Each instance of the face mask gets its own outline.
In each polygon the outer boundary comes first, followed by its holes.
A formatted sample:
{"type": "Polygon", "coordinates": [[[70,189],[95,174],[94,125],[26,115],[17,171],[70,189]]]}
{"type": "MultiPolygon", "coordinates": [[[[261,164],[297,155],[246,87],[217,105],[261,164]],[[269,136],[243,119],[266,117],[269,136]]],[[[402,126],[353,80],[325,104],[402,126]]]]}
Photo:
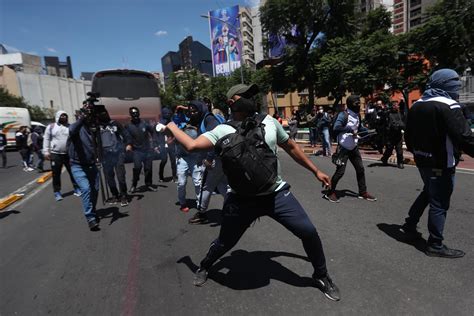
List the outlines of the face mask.
{"type": "Polygon", "coordinates": [[[231,105],[231,111],[234,112],[240,112],[249,113],[256,112],[256,107],[253,101],[249,99],[243,98],[242,97],[237,100],[231,105]]]}

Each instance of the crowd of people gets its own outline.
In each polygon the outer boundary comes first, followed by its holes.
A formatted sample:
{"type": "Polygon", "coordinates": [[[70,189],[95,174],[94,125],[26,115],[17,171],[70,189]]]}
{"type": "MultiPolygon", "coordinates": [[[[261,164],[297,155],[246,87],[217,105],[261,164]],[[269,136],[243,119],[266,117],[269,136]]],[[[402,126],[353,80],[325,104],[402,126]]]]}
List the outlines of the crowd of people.
{"type": "Polygon", "coordinates": [[[100,219],[97,215],[96,208],[100,184],[101,167],[112,196],[107,202],[127,206],[130,201],[129,194],[144,190],[154,192],[158,189],[153,183],[153,158],[160,155],[159,181],[175,181],[180,212],[189,212],[191,207],[186,190],[189,175],[194,188],[191,200],[195,200],[197,212],[189,219],[189,224],[201,224],[207,221],[206,211],[213,193],[220,193],[224,198],[222,213],[223,220],[218,237],[214,240],[195,273],[194,285],[201,286],[205,283],[213,264],[237,243],[250,225],[260,216],[269,216],[281,224],[302,241],[302,245],[314,269],[313,278],[317,286],[331,300],[340,300],[340,292],[328,272],[322,242],[315,227],[281,175],[277,151],[279,146],[295,161],[311,173],[328,190],[324,197],[331,202],[339,202],[336,189],[349,160],[356,170],[359,198],[374,203],[377,199],[367,191],[364,167],[359,149],[359,141],[373,129],[383,134],[382,143],[386,148],[381,160],[385,165],[393,150],[397,152],[398,167],[403,168],[402,142],[404,130],[407,149],[412,152],[424,184],[424,188],[409,211],[401,230],[411,239],[421,238],[417,225],[425,209],[429,206],[427,256],[458,258],[464,255],[464,251],[448,248],[444,243],[443,230],[454,184],[455,171],[461,152],[474,157],[474,136],[458,102],[460,85],[459,77],[454,70],[444,69],[434,72],[421,99],[413,104],[406,119],[397,105],[386,107],[381,101],[368,107],[365,127],[360,116],[360,96],[352,95],[347,98],[345,108],[334,115],[321,107],[313,109],[307,118],[311,145],[315,147],[317,138],[321,136],[323,147],[321,155],[331,156],[336,168],[332,178],[320,170],[295,142],[299,113],[293,112],[289,122],[289,135],[277,118],[258,114],[256,104],[252,98],[258,93],[258,86],[239,84],[230,88],[226,95],[231,117],[226,115],[208,99],[191,101],[173,108],[163,107],[160,122],[152,125],[140,118],[140,110],[134,106],[129,109],[130,121],[124,126],[110,117],[105,109],[93,114],[90,105],[86,101],[75,123],[69,125],[67,113],[58,111],[55,122],[47,126],[41,145],[30,146],[28,132],[23,129],[16,134],[25,169],[30,168],[31,147],[51,162],[54,198],[58,201],[63,199],[61,192],[61,170],[64,165],[69,173],[75,195],[81,196],[85,218],[91,230],[98,230],[100,219]],[[127,155],[132,155],[133,166],[131,186],[127,192],[125,164],[127,155]],[[164,175],[165,166],[169,160],[173,174],[168,179],[164,175]],[[332,153],[331,136],[337,141],[337,149],[332,153]],[[138,187],[142,168],[144,173],[144,186],[138,187]]]}

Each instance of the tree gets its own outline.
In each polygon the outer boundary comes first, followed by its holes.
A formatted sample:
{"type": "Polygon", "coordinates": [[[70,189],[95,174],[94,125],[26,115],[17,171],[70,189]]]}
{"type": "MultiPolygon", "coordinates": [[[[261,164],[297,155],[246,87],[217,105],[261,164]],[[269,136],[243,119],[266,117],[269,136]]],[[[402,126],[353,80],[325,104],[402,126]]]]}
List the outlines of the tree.
{"type": "Polygon", "coordinates": [[[27,108],[30,114],[30,118],[34,121],[38,121],[42,122],[50,120],[54,118],[54,114],[53,110],[49,109],[42,108],[38,106],[34,105],[34,106],[28,104],[22,97],[18,97],[11,94],[5,89],[0,87],[0,106],[5,107],[14,107],[27,108]]]}
{"type": "Polygon", "coordinates": [[[408,35],[408,42],[412,44],[418,53],[428,59],[433,68],[452,68],[460,72],[464,71],[468,67],[474,68],[474,32],[472,31],[474,27],[474,2],[471,0],[440,0],[429,10],[427,16],[425,17],[426,23],[421,26],[410,31],[408,35]]]}
{"type": "MultiPolygon", "coordinates": [[[[271,68],[272,76],[272,91],[290,91],[308,89],[310,106],[314,103],[314,83],[318,78],[316,67],[327,48],[326,41],[338,37],[345,37],[349,38],[354,35],[355,30],[354,23],[354,0],[303,0],[299,1],[289,0],[269,0],[260,9],[262,28],[265,33],[273,36],[284,37],[287,44],[284,54],[279,63],[271,68]]],[[[274,45],[271,41],[266,41],[267,50],[274,45]]]]}

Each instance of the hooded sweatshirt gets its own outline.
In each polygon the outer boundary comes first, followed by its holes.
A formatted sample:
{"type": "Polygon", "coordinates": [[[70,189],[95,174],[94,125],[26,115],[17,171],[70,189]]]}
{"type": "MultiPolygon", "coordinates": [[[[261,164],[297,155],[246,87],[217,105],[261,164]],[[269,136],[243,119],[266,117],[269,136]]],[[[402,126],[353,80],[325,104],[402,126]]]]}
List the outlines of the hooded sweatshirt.
{"type": "Polygon", "coordinates": [[[57,154],[67,154],[67,142],[69,135],[69,124],[63,125],[59,123],[59,119],[62,114],[68,114],[64,111],[57,111],[55,117],[55,123],[48,125],[45,131],[43,145],[43,153],[46,154],[52,153],[57,154]]]}

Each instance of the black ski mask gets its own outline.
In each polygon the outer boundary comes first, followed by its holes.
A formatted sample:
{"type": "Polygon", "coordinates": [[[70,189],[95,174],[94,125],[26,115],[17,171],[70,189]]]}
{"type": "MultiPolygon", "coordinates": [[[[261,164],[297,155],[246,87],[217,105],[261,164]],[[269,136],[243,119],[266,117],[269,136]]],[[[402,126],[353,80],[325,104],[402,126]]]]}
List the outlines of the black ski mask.
{"type": "Polygon", "coordinates": [[[360,112],[360,96],[356,95],[351,95],[347,98],[346,102],[347,106],[349,109],[357,114],[360,112]]]}
{"type": "Polygon", "coordinates": [[[234,112],[239,112],[251,114],[255,113],[257,110],[256,106],[253,100],[241,97],[230,105],[231,111],[234,112]]]}
{"type": "Polygon", "coordinates": [[[132,122],[136,123],[140,121],[140,113],[139,109],[135,107],[131,107],[129,110],[129,112],[131,119],[132,122]]]}

